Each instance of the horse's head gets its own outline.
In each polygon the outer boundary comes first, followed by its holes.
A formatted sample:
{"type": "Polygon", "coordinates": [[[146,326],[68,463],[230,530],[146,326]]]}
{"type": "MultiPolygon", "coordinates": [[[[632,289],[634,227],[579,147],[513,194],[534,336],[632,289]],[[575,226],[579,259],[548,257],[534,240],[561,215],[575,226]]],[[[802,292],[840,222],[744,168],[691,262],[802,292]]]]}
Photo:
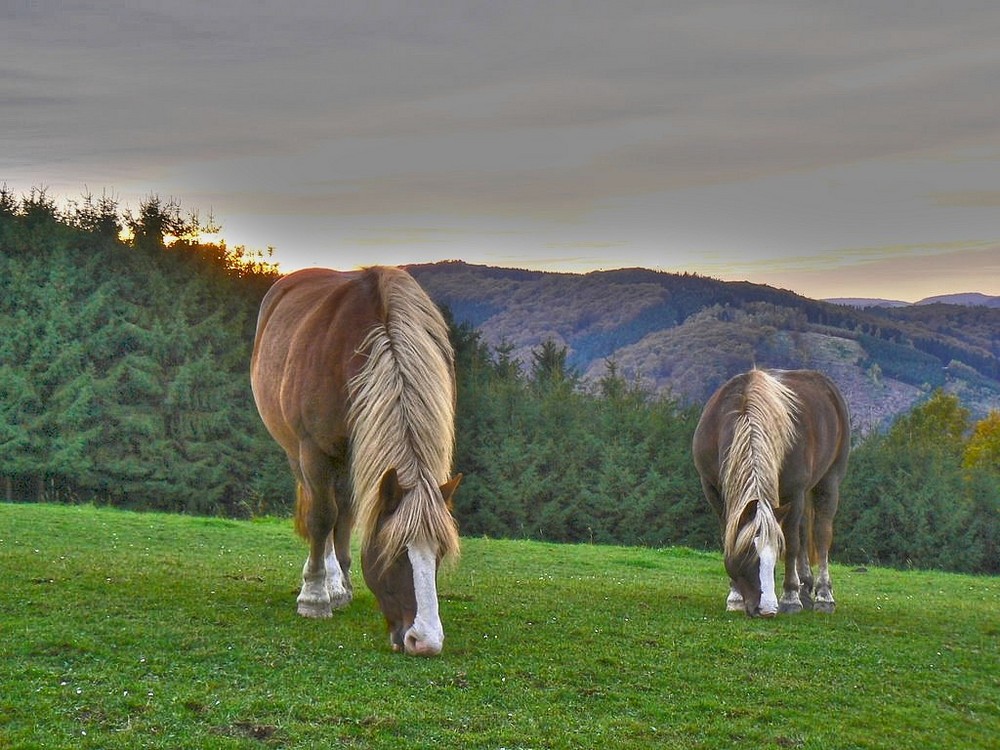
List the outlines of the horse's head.
{"type": "Polygon", "coordinates": [[[775,568],[783,546],[783,537],[780,523],[788,511],[788,506],[774,510],[774,525],[762,527],[769,528],[771,533],[765,534],[762,530],[761,520],[757,518],[751,522],[751,518],[756,515],[754,502],[753,507],[748,507],[740,524],[741,531],[755,529],[758,533],[744,543],[737,535],[738,543],[725,554],[725,567],[733,584],[742,597],[744,610],[748,616],[772,617],[778,613],[778,601],[775,588],[775,568]]]}
{"type": "MultiPolygon", "coordinates": [[[[388,627],[393,650],[421,656],[435,656],[443,649],[444,631],[439,617],[436,586],[436,574],[443,555],[438,543],[424,539],[410,542],[393,554],[382,533],[403,504],[407,492],[399,483],[395,469],[387,472],[380,486],[381,511],[371,540],[362,551],[362,565],[365,581],[375,595],[388,627]]],[[[452,498],[462,478],[461,473],[434,491],[440,494],[435,499],[449,516],[452,498]]]]}
{"type": "Polygon", "coordinates": [[[777,613],[777,601],[774,588],[774,557],[768,565],[756,554],[747,552],[743,554],[726,558],[725,562],[727,571],[734,586],[741,596],[744,610],[748,616],[772,616],[777,613]],[[770,583],[769,592],[766,586],[770,583]]]}

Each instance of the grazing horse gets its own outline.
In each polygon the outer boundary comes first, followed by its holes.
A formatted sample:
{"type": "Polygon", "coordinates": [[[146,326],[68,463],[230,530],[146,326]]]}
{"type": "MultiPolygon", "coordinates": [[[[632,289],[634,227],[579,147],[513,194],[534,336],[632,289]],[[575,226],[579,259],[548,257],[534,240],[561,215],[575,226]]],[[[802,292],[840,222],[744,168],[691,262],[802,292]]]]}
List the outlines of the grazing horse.
{"type": "Polygon", "coordinates": [[[778,612],[800,612],[804,607],[832,613],[836,609],[827,562],[833,534],[832,522],[839,502],[839,485],[846,472],[850,447],[849,415],[844,399],[832,381],[815,371],[753,370],[730,379],[714,393],[704,408],[693,439],[693,455],[706,499],[721,519],[725,566],[732,582],[726,608],[745,611],[749,615],[772,616],[778,612]],[[775,566],[783,554],[785,561],[783,592],[779,603],[775,591],[775,566]],[[819,564],[815,587],[810,563],[819,564]]]}
{"type": "Polygon", "coordinates": [[[458,529],[451,512],[451,499],[462,475],[449,479],[453,455],[455,394],[454,356],[441,313],[409,274],[396,268],[375,267],[353,273],[311,268],[282,277],[269,290],[261,304],[251,365],[251,383],[257,408],[269,432],[286,453],[297,483],[295,529],[310,545],[296,606],[300,616],[330,617],[332,608],[343,608],[352,600],[350,538],[355,518],[360,524],[363,575],[387,621],[392,649],[416,655],[436,655],[442,650],[444,635],[438,609],[436,573],[442,558],[459,553],[458,529]]]}

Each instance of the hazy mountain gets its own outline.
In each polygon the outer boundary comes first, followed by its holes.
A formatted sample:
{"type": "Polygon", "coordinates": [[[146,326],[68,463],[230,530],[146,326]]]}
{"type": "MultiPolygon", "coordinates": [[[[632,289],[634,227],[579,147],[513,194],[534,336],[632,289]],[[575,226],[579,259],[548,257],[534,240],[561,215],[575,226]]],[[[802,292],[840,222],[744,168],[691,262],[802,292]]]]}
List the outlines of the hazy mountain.
{"type": "Polygon", "coordinates": [[[789,291],[743,282],[724,282],[691,274],[669,274],[640,269],[594,272],[585,275],[535,272],[450,262],[410,267],[410,271],[436,301],[447,306],[457,321],[478,327],[488,345],[508,345],[528,368],[533,350],[549,339],[568,350],[568,360],[587,384],[600,378],[611,359],[627,375],[687,403],[701,404],[727,378],[752,366],[820,369],[831,375],[844,390],[859,426],[882,423],[913,405],[938,386],[958,395],[976,416],[1000,405],[1000,308],[945,305],[857,308],[802,297],[789,291]]]}
{"type": "Polygon", "coordinates": [[[830,298],[823,300],[829,303],[859,308],[878,307],[905,307],[913,304],[905,301],[874,298],[859,298],[847,297],[845,298],[830,298]]]}
{"type": "Polygon", "coordinates": [[[947,304],[969,306],[982,306],[994,308],[1000,308],[1000,296],[990,296],[979,293],[962,293],[958,294],[940,295],[923,299],[914,304],[917,305],[942,304],[947,304]]]}
{"type": "Polygon", "coordinates": [[[926,298],[913,303],[903,301],[874,298],[831,298],[824,300],[831,303],[861,308],[876,307],[907,307],[913,305],[948,304],[966,306],[982,306],[995,308],[1000,307],[1000,296],[991,296],[980,293],[959,293],[957,294],[940,295],[926,298]]]}

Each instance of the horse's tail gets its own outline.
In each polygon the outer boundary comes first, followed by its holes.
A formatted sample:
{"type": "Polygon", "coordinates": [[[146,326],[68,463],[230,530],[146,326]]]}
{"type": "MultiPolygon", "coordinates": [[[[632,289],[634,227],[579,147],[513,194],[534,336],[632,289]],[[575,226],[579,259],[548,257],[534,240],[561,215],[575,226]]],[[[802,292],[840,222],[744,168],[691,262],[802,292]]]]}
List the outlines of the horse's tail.
{"type": "Polygon", "coordinates": [[[739,408],[734,412],[733,436],[723,459],[721,477],[726,516],[724,543],[727,556],[738,556],[752,552],[755,540],[777,549],[781,553],[784,547],[784,537],[775,513],[779,500],[779,477],[784,458],[794,439],[798,402],[793,392],[774,377],[763,371],[754,369],[747,374],[739,408]]]}
{"type": "Polygon", "coordinates": [[[307,492],[301,483],[297,481],[296,486],[296,495],[294,519],[294,528],[297,534],[308,541],[309,537],[309,532],[307,526],[307,518],[312,506],[312,499],[311,494],[307,492]]]}
{"type": "Polygon", "coordinates": [[[369,331],[358,350],[366,355],[364,366],[349,384],[349,418],[352,448],[351,471],[363,548],[368,546],[377,531],[381,506],[380,487],[388,471],[395,468],[404,496],[390,521],[381,528],[385,559],[393,559],[408,542],[421,537],[437,547],[442,556],[458,552],[459,540],[454,520],[440,497],[439,487],[449,479],[454,449],[454,355],[449,341],[447,326],[438,308],[407,273],[393,269],[379,269],[378,286],[379,322],[369,331]]]}

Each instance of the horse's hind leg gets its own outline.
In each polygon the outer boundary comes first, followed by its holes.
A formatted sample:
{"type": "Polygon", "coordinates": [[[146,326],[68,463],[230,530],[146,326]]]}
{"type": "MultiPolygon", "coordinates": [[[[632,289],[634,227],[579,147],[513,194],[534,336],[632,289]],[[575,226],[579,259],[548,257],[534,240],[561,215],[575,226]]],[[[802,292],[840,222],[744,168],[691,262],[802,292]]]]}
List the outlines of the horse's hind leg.
{"type": "Polygon", "coordinates": [[[833,519],[839,503],[839,478],[825,479],[814,491],[815,522],[814,527],[814,538],[818,561],[817,579],[815,588],[814,609],[819,612],[833,613],[836,607],[829,570],[829,552],[832,545],[833,533],[833,519]]]}
{"type": "Polygon", "coordinates": [[[799,590],[801,602],[804,609],[813,609],[814,579],[810,559],[810,548],[812,541],[814,518],[814,513],[811,503],[811,499],[807,496],[807,504],[804,510],[804,514],[800,528],[800,545],[797,563],[797,571],[800,582],[799,590]]]}
{"type": "Polygon", "coordinates": [[[798,563],[802,546],[801,541],[801,528],[803,524],[803,497],[800,493],[789,497],[783,497],[781,505],[791,504],[782,524],[785,541],[785,558],[783,592],[779,602],[779,613],[797,613],[803,610],[803,602],[801,598],[801,583],[798,571],[798,563]]]}
{"type": "Polygon", "coordinates": [[[353,587],[350,579],[351,555],[350,545],[354,516],[348,479],[349,471],[345,461],[336,467],[335,490],[335,497],[339,499],[338,506],[338,514],[333,531],[333,554],[327,556],[328,584],[332,606],[336,608],[346,607],[353,599],[353,587]],[[334,582],[339,578],[340,584],[339,590],[334,582]]]}
{"type": "Polygon", "coordinates": [[[297,611],[301,616],[323,618],[331,616],[333,606],[343,607],[351,600],[343,584],[343,575],[335,554],[332,532],[338,519],[338,509],[335,494],[334,474],[331,459],[316,446],[304,441],[300,447],[299,462],[297,476],[302,484],[302,491],[307,494],[307,510],[303,519],[308,538],[309,555],[303,568],[301,590],[297,600],[297,611]]]}

